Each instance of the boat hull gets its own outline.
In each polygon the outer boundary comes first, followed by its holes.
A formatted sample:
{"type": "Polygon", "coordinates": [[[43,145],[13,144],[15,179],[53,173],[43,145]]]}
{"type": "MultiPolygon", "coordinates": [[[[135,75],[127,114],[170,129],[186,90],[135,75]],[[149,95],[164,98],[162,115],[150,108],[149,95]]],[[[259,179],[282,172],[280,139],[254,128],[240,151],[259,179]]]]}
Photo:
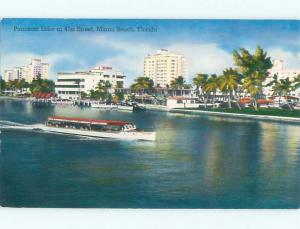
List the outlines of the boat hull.
{"type": "Polygon", "coordinates": [[[101,138],[111,138],[115,139],[132,140],[140,140],[151,141],[155,141],[156,135],[156,133],[154,132],[131,131],[129,132],[124,131],[116,132],[102,132],[86,130],[73,129],[69,128],[61,128],[57,127],[41,126],[43,127],[39,127],[39,129],[44,131],[57,133],[84,136],[94,137],[101,138]]]}

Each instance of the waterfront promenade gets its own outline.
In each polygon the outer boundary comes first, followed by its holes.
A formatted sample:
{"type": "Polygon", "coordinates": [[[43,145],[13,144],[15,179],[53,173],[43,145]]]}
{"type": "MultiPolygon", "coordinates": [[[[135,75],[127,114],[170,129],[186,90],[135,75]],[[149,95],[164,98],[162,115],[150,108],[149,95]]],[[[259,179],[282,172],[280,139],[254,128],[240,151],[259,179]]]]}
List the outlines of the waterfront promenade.
{"type": "Polygon", "coordinates": [[[272,116],[273,115],[260,115],[242,114],[236,113],[218,112],[201,110],[191,109],[169,109],[168,110],[166,106],[156,105],[148,105],[147,103],[146,108],[147,110],[158,111],[175,113],[188,114],[200,114],[216,116],[225,118],[228,117],[233,117],[247,119],[265,120],[272,121],[291,122],[296,123],[300,123],[300,116],[299,118],[295,117],[272,116]]]}
{"type": "Polygon", "coordinates": [[[232,117],[248,119],[265,120],[272,121],[291,122],[296,123],[300,123],[300,116],[299,118],[291,117],[273,116],[269,115],[254,115],[246,114],[232,113],[220,112],[208,111],[198,110],[178,109],[172,109],[168,111],[174,113],[193,114],[203,114],[222,117],[232,117]]]}

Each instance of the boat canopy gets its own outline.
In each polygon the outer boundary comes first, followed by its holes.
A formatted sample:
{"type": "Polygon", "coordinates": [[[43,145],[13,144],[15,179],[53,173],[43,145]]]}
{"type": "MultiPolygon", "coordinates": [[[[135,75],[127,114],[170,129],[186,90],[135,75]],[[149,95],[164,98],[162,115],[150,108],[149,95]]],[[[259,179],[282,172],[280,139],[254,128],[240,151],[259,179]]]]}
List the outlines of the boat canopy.
{"type": "Polygon", "coordinates": [[[113,120],[100,120],[84,118],[77,118],[58,116],[53,116],[48,118],[48,121],[63,121],[68,122],[81,123],[99,125],[106,125],[121,126],[129,124],[131,124],[130,122],[113,120]]]}

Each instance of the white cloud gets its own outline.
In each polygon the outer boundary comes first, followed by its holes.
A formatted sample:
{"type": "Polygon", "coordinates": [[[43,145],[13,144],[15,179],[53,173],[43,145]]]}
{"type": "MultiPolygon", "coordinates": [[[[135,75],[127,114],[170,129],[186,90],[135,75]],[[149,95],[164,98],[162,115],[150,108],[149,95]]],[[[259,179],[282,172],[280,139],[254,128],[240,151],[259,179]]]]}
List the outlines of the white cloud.
{"type": "Polygon", "coordinates": [[[212,43],[201,44],[179,43],[181,44],[171,44],[168,49],[173,52],[180,53],[185,56],[188,63],[189,76],[193,77],[196,73],[221,74],[225,68],[232,67],[233,64],[232,59],[232,55],[224,50],[218,47],[216,44],[212,43]]]}
{"type": "Polygon", "coordinates": [[[268,55],[272,57],[272,59],[279,59],[284,61],[284,68],[287,69],[300,69],[300,52],[292,52],[284,50],[280,48],[272,48],[268,50],[268,55]]]}
{"type": "Polygon", "coordinates": [[[118,51],[121,54],[99,61],[98,64],[105,64],[110,65],[123,71],[129,75],[128,80],[130,84],[134,78],[143,74],[143,63],[144,57],[148,54],[155,53],[157,49],[164,48],[169,50],[169,51],[184,55],[188,64],[188,72],[189,78],[192,78],[197,72],[213,74],[212,73],[220,74],[224,68],[231,67],[232,65],[232,55],[219,47],[215,43],[203,44],[183,43],[171,43],[170,45],[163,47],[154,46],[149,44],[133,42],[126,42],[112,39],[108,39],[103,36],[88,37],[90,38],[85,37],[81,39],[86,42],[91,42],[100,46],[110,48],[118,51]]]}
{"type": "Polygon", "coordinates": [[[148,54],[152,52],[157,48],[147,44],[131,42],[126,42],[118,40],[112,40],[107,38],[103,36],[94,36],[92,37],[84,37],[81,39],[85,42],[91,42],[101,47],[109,48],[117,51],[118,54],[112,57],[104,58],[106,59],[97,61],[97,65],[106,65],[111,66],[118,70],[123,71],[129,78],[130,84],[134,78],[143,75],[143,65],[144,57],[148,54]]]}

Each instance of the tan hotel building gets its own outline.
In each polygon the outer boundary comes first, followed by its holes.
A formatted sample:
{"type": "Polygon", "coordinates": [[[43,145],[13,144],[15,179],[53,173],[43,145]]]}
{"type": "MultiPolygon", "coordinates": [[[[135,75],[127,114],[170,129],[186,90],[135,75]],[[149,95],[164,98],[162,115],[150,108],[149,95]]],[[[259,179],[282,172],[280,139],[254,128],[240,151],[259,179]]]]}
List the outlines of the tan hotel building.
{"type": "Polygon", "coordinates": [[[154,82],[154,84],[159,86],[164,87],[171,84],[171,81],[178,77],[178,76],[182,76],[183,78],[187,78],[187,67],[185,58],[181,55],[176,54],[168,52],[168,50],[164,49],[159,49],[156,54],[152,55],[148,55],[144,60],[144,76],[151,78],[154,82]]]}

